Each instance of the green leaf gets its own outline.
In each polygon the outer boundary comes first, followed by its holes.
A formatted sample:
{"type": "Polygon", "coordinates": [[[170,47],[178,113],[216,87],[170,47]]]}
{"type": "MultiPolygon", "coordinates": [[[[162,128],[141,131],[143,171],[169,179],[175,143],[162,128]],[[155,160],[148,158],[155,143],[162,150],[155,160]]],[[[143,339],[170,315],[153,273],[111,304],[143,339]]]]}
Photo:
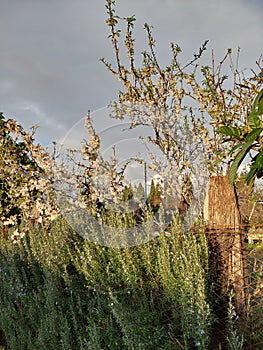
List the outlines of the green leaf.
{"type": "Polygon", "coordinates": [[[223,134],[227,136],[229,136],[233,137],[237,139],[240,139],[241,134],[241,130],[239,128],[226,126],[221,126],[223,127],[219,127],[216,131],[216,133],[223,134]]]}
{"type": "MultiPolygon", "coordinates": [[[[228,174],[229,180],[232,185],[234,184],[234,181],[236,177],[237,171],[241,163],[246,155],[248,149],[247,148],[245,149],[242,148],[239,152],[234,160],[231,165],[229,169],[228,174]]],[[[250,145],[249,148],[251,145],[250,143],[250,145]]]]}
{"type": "Polygon", "coordinates": [[[134,23],[132,22],[136,21],[135,15],[134,15],[130,17],[127,17],[126,19],[127,23],[134,23]]]}
{"type": "Polygon", "coordinates": [[[228,176],[231,184],[233,184],[236,177],[237,171],[240,165],[247,154],[252,145],[254,141],[254,139],[253,139],[241,145],[238,145],[239,147],[242,146],[242,148],[238,153],[232,163],[229,169],[228,176]]]}
{"type": "MultiPolygon", "coordinates": [[[[228,172],[228,176],[231,184],[233,184],[239,167],[242,162],[253,145],[257,140],[260,136],[263,130],[259,116],[259,115],[263,114],[263,88],[256,98],[254,102],[252,107],[251,112],[248,117],[248,124],[252,131],[248,133],[244,139],[244,143],[240,143],[234,146],[230,152],[232,153],[239,149],[238,153],[232,163],[228,172]]],[[[255,178],[256,176],[263,177],[263,150],[260,150],[255,159],[252,163],[250,170],[246,177],[246,180],[249,187],[250,192],[253,190],[255,178]]],[[[237,138],[236,134],[236,128],[232,128],[224,126],[215,131],[225,135],[237,138]]],[[[239,135],[239,139],[242,137],[239,135]]]]}
{"type": "Polygon", "coordinates": [[[251,112],[248,117],[248,124],[252,130],[253,129],[260,128],[261,126],[261,121],[259,117],[259,115],[254,112],[251,112]]]}
{"type": "Polygon", "coordinates": [[[253,129],[245,138],[244,140],[247,144],[247,142],[251,142],[253,143],[260,135],[262,131],[262,128],[255,128],[257,129],[253,129]]]}
{"type": "Polygon", "coordinates": [[[258,169],[263,168],[263,150],[261,150],[256,157],[256,161],[257,167],[260,168],[258,169]]]}
{"type": "Polygon", "coordinates": [[[230,150],[230,154],[234,153],[234,152],[244,144],[240,143],[236,145],[230,150]]]}
{"type": "Polygon", "coordinates": [[[249,185],[250,187],[251,181],[254,181],[256,176],[257,168],[256,164],[255,164],[253,165],[252,165],[249,172],[246,177],[246,181],[247,185],[249,185]]]}
{"type": "Polygon", "coordinates": [[[255,179],[257,175],[258,178],[262,177],[263,171],[263,150],[261,150],[256,156],[254,159],[254,160],[249,172],[246,177],[246,181],[248,185],[248,190],[250,194],[253,191],[255,179]]]}
{"type": "Polygon", "coordinates": [[[258,94],[256,97],[254,102],[252,108],[251,112],[257,114],[255,115],[259,115],[263,114],[263,88],[258,94]]]}

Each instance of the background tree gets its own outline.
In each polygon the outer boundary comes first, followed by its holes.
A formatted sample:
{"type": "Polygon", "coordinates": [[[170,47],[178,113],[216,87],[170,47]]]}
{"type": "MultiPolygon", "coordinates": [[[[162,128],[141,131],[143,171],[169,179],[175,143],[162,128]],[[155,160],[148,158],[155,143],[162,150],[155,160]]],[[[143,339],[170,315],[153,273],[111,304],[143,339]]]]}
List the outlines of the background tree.
{"type": "Polygon", "coordinates": [[[150,191],[149,195],[147,199],[147,204],[150,209],[154,212],[157,212],[160,206],[161,201],[161,197],[162,193],[161,194],[160,184],[158,183],[155,184],[154,180],[152,178],[151,182],[150,191]]]}
{"type": "Polygon", "coordinates": [[[123,191],[122,197],[122,201],[126,202],[132,200],[134,196],[133,194],[133,190],[131,184],[130,185],[125,187],[123,191]]]}
{"type": "Polygon", "coordinates": [[[145,196],[145,191],[143,186],[141,182],[135,187],[135,196],[138,201],[143,201],[145,196]]]}

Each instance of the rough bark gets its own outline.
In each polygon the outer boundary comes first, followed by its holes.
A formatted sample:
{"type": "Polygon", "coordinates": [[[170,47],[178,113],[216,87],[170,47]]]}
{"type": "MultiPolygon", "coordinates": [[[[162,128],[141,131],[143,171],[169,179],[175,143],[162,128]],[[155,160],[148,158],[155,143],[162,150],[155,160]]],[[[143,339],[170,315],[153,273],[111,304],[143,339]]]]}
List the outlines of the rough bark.
{"type": "MultiPolygon", "coordinates": [[[[212,176],[209,181],[207,194],[204,211],[204,216],[207,226],[207,235],[210,252],[210,259],[209,263],[210,269],[210,280],[213,295],[216,301],[215,313],[217,318],[217,326],[215,330],[215,337],[219,339],[219,333],[224,337],[226,330],[226,325],[227,309],[229,300],[228,296],[231,289],[234,291],[234,304],[238,315],[242,319],[244,315],[246,302],[245,291],[244,268],[243,247],[244,249],[244,236],[241,224],[241,220],[236,193],[234,187],[230,184],[227,176],[212,176]]],[[[224,349],[224,340],[221,338],[221,345],[224,349]]]]}

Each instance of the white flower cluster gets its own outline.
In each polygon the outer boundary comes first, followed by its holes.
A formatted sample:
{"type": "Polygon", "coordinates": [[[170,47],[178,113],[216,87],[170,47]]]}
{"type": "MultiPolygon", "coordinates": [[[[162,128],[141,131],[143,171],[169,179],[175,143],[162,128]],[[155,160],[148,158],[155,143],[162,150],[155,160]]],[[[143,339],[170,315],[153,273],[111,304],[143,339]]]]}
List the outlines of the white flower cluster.
{"type": "Polygon", "coordinates": [[[1,151],[0,166],[1,170],[0,177],[0,197],[1,201],[0,214],[0,225],[13,228],[12,240],[16,242],[24,236],[31,224],[45,223],[56,218],[59,214],[59,210],[55,203],[51,185],[53,177],[52,171],[54,164],[51,160],[49,155],[40,146],[35,144],[33,136],[25,131],[15,120],[11,119],[5,120],[1,113],[0,124],[0,139],[1,151]]]}

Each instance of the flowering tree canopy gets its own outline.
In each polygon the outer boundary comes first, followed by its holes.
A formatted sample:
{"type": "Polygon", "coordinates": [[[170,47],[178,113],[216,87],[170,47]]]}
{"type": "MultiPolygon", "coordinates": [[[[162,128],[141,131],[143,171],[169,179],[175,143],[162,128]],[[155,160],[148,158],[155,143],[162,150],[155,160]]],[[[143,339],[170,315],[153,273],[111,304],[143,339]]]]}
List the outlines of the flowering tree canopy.
{"type": "Polygon", "coordinates": [[[36,145],[32,134],[27,133],[15,120],[11,119],[6,120],[1,112],[0,117],[0,199],[1,203],[0,210],[0,223],[1,225],[15,228],[15,239],[18,239],[24,232],[29,224],[37,222],[40,223],[56,218],[59,212],[52,199],[52,192],[50,186],[52,182],[52,162],[48,153],[43,150],[40,145],[36,145]]]}
{"type": "MultiPolygon", "coordinates": [[[[121,18],[115,13],[115,0],[106,0],[106,6],[108,17],[106,22],[110,29],[110,37],[115,55],[116,67],[103,58],[102,61],[110,72],[121,82],[123,88],[119,93],[118,101],[111,105],[113,118],[123,118],[124,114],[130,117],[130,127],[134,128],[139,125],[151,125],[156,138],[149,137],[148,141],[154,143],[164,155],[171,169],[176,168],[178,173],[193,172],[198,155],[203,154],[210,174],[218,175],[226,172],[231,166],[230,177],[232,184],[237,168],[241,161],[251,148],[262,149],[262,118],[262,93],[259,92],[262,87],[262,76],[252,70],[253,76],[239,69],[239,48],[235,62],[230,48],[221,61],[216,65],[213,51],[210,65],[203,66],[199,64],[200,59],[207,47],[208,41],[205,41],[193,58],[186,65],[179,62],[181,49],[177,44],[171,43],[171,63],[162,69],[155,51],[156,42],[152,33],[152,28],[148,23],[144,26],[148,40],[148,49],[142,52],[142,61],[140,66],[137,65],[136,44],[133,32],[135,20],[134,16],[121,18]],[[120,22],[126,22],[126,34],[122,33],[120,22]],[[122,49],[124,45],[126,52],[126,59],[122,62],[122,49]],[[235,159],[235,151],[242,148],[235,159]],[[236,146],[238,140],[242,141],[236,146]],[[226,141],[230,142],[230,152],[229,145],[226,141]]],[[[248,176],[248,181],[261,173],[261,151],[257,158],[253,158],[251,171],[248,176]]],[[[256,64],[262,73],[262,61],[260,57],[256,64]]]]}

